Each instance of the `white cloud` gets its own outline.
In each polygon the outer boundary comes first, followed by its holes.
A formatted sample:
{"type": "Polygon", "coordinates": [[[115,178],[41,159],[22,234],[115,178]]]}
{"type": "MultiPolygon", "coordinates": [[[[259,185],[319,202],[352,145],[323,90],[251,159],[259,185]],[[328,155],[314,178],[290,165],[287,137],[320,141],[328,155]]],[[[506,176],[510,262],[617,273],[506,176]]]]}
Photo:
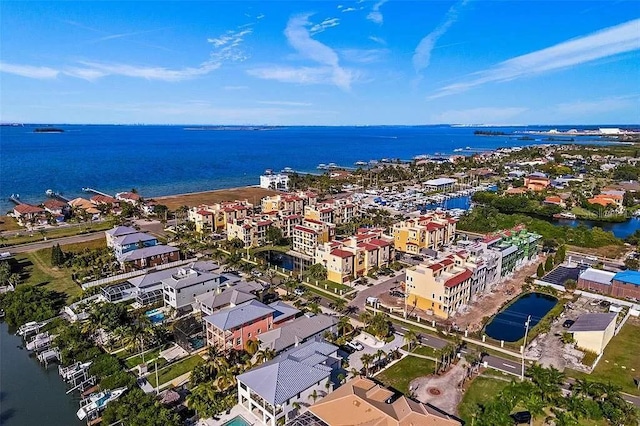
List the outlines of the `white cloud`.
{"type": "Polygon", "coordinates": [[[245,90],[249,89],[249,87],[244,85],[226,85],[228,86],[223,86],[223,89],[228,91],[232,91],[245,90]]]}
{"type": "Polygon", "coordinates": [[[310,34],[314,35],[323,31],[329,28],[331,28],[339,25],[339,21],[341,21],[337,18],[328,18],[321,22],[321,23],[313,25],[309,30],[310,34]]]}
{"type": "Polygon", "coordinates": [[[83,61],[82,64],[95,72],[102,73],[103,76],[110,75],[116,75],[130,77],[143,78],[149,80],[156,80],[173,82],[185,80],[200,76],[205,75],[220,67],[220,63],[206,62],[198,67],[189,67],[178,69],[172,69],[161,67],[138,66],[134,65],[115,63],[106,63],[83,61]]]}
{"type": "Polygon", "coordinates": [[[640,95],[632,95],[612,97],[590,101],[580,100],[569,102],[559,103],[550,109],[556,114],[566,116],[582,116],[590,114],[599,114],[608,112],[640,107],[639,101],[640,95]]]}
{"type": "Polygon", "coordinates": [[[506,121],[526,111],[528,108],[520,107],[483,107],[478,108],[459,110],[449,110],[432,116],[432,122],[436,123],[459,124],[506,124],[506,121]]]}
{"type": "Polygon", "coordinates": [[[560,43],[550,47],[501,62],[488,69],[471,74],[469,80],[449,85],[438,90],[431,98],[437,98],[463,92],[490,82],[503,82],[571,67],[615,55],[640,49],[640,18],[584,36],[560,43]]]}
{"type": "Polygon", "coordinates": [[[419,72],[428,67],[429,63],[430,63],[431,53],[436,43],[448,30],[457,20],[458,18],[460,8],[464,7],[468,0],[462,0],[452,6],[447,12],[444,18],[433,31],[423,38],[415,49],[413,60],[414,69],[419,72]]]}
{"type": "Polygon", "coordinates": [[[366,18],[371,21],[378,24],[383,24],[384,18],[381,12],[380,11],[381,6],[385,4],[388,0],[381,0],[374,4],[374,5],[371,11],[367,16],[366,18]]]}
{"type": "Polygon", "coordinates": [[[248,70],[249,75],[265,79],[271,79],[284,82],[303,84],[332,84],[346,91],[350,90],[351,84],[356,76],[352,71],[341,67],[338,55],[332,48],[312,38],[308,28],[310,24],[308,14],[293,16],[289,21],[284,32],[288,42],[291,46],[302,57],[318,64],[316,67],[289,67],[283,66],[265,67],[248,70]]]}
{"type": "Polygon", "coordinates": [[[359,10],[358,9],[351,7],[346,8],[342,9],[342,12],[344,13],[351,12],[359,10]]]}
{"type": "Polygon", "coordinates": [[[108,74],[104,72],[93,68],[68,67],[63,70],[64,74],[69,76],[78,78],[83,79],[89,81],[93,81],[98,79],[107,75],[108,74]]]}
{"type": "Polygon", "coordinates": [[[267,105],[288,106],[302,106],[306,107],[311,106],[314,104],[307,102],[285,101],[258,101],[259,104],[267,105]]]}
{"type": "Polygon", "coordinates": [[[344,60],[348,62],[363,63],[363,64],[379,62],[385,59],[389,52],[389,50],[384,48],[378,49],[353,49],[342,49],[338,51],[340,55],[344,60]]]}
{"type": "Polygon", "coordinates": [[[12,74],[24,77],[36,79],[52,79],[57,77],[60,71],[49,67],[25,65],[5,63],[6,62],[0,62],[0,72],[12,74]]]}
{"type": "Polygon", "coordinates": [[[368,39],[379,44],[386,46],[387,44],[386,40],[383,39],[383,38],[375,36],[369,36],[368,39]]]}
{"type": "Polygon", "coordinates": [[[227,46],[231,46],[235,47],[242,43],[245,36],[252,33],[252,29],[245,29],[241,31],[233,30],[228,31],[224,34],[218,37],[214,38],[208,38],[207,41],[217,48],[227,46]]]}

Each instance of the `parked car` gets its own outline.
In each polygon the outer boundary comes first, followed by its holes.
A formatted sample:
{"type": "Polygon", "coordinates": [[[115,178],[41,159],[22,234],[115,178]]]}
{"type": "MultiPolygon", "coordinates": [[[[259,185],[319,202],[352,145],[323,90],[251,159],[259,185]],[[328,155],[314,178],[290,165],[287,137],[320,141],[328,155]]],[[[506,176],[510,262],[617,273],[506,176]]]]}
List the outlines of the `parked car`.
{"type": "Polygon", "coordinates": [[[304,295],[305,291],[306,290],[302,287],[298,287],[294,289],[294,294],[298,296],[300,296],[304,295]]]}
{"type": "Polygon", "coordinates": [[[352,354],[357,351],[356,350],[356,349],[348,345],[344,345],[339,347],[339,349],[348,354],[352,354]]]}
{"type": "Polygon", "coordinates": [[[599,305],[604,308],[608,308],[611,304],[611,302],[604,300],[602,300],[599,305]]]}
{"type": "Polygon", "coordinates": [[[363,345],[359,342],[353,340],[349,342],[346,345],[358,351],[362,350],[364,349],[363,345]]]}
{"type": "Polygon", "coordinates": [[[573,320],[567,319],[569,320],[565,320],[562,326],[565,328],[569,328],[576,322],[573,320]]]}
{"type": "Polygon", "coordinates": [[[405,294],[402,292],[397,290],[393,290],[389,292],[392,297],[396,297],[403,298],[405,297],[405,294]]]}

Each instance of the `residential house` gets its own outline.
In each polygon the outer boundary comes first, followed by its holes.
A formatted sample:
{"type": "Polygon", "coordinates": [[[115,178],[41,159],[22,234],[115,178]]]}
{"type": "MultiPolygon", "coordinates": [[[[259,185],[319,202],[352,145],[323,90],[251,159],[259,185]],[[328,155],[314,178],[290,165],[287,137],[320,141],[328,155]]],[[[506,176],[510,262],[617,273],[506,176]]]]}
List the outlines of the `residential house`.
{"type": "Polygon", "coordinates": [[[13,215],[19,224],[23,226],[29,224],[33,225],[38,224],[46,224],[47,222],[45,214],[45,210],[43,208],[31,205],[24,203],[22,203],[15,206],[13,210],[13,215]]]}
{"type": "Polygon", "coordinates": [[[139,232],[137,229],[131,227],[125,226],[117,226],[109,230],[105,231],[106,244],[108,248],[115,248],[115,242],[116,238],[121,237],[127,235],[135,234],[139,232]]]}
{"type": "Polygon", "coordinates": [[[611,312],[609,313],[587,313],[580,316],[568,330],[572,334],[578,348],[592,352],[600,355],[614,335],[616,323],[617,313],[611,312]]]}
{"type": "Polygon", "coordinates": [[[271,330],[263,333],[258,336],[261,349],[270,349],[278,353],[317,337],[322,337],[327,332],[335,333],[337,330],[337,320],[335,317],[323,314],[316,315],[308,313],[271,330]]]}
{"type": "Polygon", "coordinates": [[[57,222],[64,222],[65,218],[70,214],[70,207],[67,203],[55,198],[50,198],[43,203],[43,207],[45,211],[52,215],[57,222]]]}
{"type": "Polygon", "coordinates": [[[284,191],[289,191],[289,175],[282,173],[273,173],[269,172],[260,176],[260,188],[284,191]]]}
{"type": "Polygon", "coordinates": [[[560,196],[555,195],[551,195],[546,197],[545,198],[543,202],[543,203],[549,205],[556,205],[561,207],[564,208],[566,207],[566,203],[564,201],[560,196]]]}
{"type": "Polygon", "coordinates": [[[346,417],[349,424],[357,425],[402,426],[462,426],[461,422],[454,417],[446,414],[442,411],[408,398],[380,385],[369,378],[357,377],[352,379],[313,405],[297,419],[286,425],[291,426],[320,425],[331,426],[344,426],[346,417]]]}
{"type": "Polygon", "coordinates": [[[118,205],[119,204],[118,200],[111,196],[98,194],[99,195],[95,195],[90,198],[91,203],[95,205],[96,206],[106,206],[109,208],[113,208],[113,207],[118,205]]]}
{"type": "Polygon", "coordinates": [[[180,268],[173,274],[169,278],[162,279],[165,305],[177,309],[189,309],[196,301],[195,297],[208,292],[212,292],[220,287],[221,283],[221,275],[216,273],[206,272],[196,269],[195,268],[180,268]]]}
{"type": "Polygon", "coordinates": [[[598,194],[593,197],[588,199],[587,202],[593,205],[599,205],[605,208],[610,207],[616,211],[614,212],[620,213],[624,212],[623,199],[623,195],[618,194],[617,191],[609,191],[609,193],[604,193],[598,194]]]}
{"type": "Polygon", "coordinates": [[[315,193],[302,191],[294,194],[278,194],[271,196],[264,197],[261,201],[261,208],[263,213],[279,212],[285,214],[303,214],[305,206],[314,205],[317,201],[317,197],[315,193]]]}
{"type": "Polygon", "coordinates": [[[123,268],[127,272],[137,270],[150,268],[178,261],[180,260],[180,252],[178,248],[172,246],[162,245],[152,245],[124,253],[118,258],[123,268]]]}
{"type": "Polygon", "coordinates": [[[550,185],[551,181],[544,173],[536,172],[529,175],[525,177],[524,182],[524,186],[527,190],[539,192],[545,190],[550,185]]]}
{"type": "Polygon", "coordinates": [[[226,228],[227,232],[227,239],[230,241],[236,239],[238,239],[243,242],[245,248],[256,247],[266,244],[267,230],[274,225],[274,221],[270,219],[258,216],[239,219],[235,219],[228,223],[226,228]]]}
{"type": "Polygon", "coordinates": [[[95,220],[98,219],[101,213],[92,202],[86,199],[78,197],[72,200],[68,203],[75,212],[79,210],[85,213],[90,216],[91,220],[95,220]]]}
{"type": "MultiPolygon", "coordinates": [[[[269,426],[275,426],[297,415],[299,410],[294,408],[300,404],[308,404],[312,395],[325,395],[331,392],[333,383],[337,383],[337,377],[341,370],[341,358],[337,355],[338,348],[331,344],[318,340],[310,340],[304,344],[294,347],[271,360],[238,376],[237,379],[239,404],[262,425],[269,426]]],[[[343,412],[343,419],[349,415],[343,412]]]]}
{"type": "Polygon", "coordinates": [[[245,349],[248,341],[257,339],[259,335],[283,324],[295,318],[301,311],[283,302],[277,302],[267,305],[255,299],[251,299],[237,305],[231,304],[225,308],[216,310],[211,314],[203,318],[206,330],[207,344],[225,350],[235,349],[240,350],[245,349]]]}
{"type": "Polygon", "coordinates": [[[137,206],[141,204],[142,198],[140,195],[134,192],[122,192],[116,194],[115,199],[118,201],[126,202],[135,206],[137,206]]]}
{"type": "Polygon", "coordinates": [[[254,206],[245,200],[241,201],[236,200],[232,202],[222,202],[211,205],[202,205],[189,209],[188,216],[189,220],[195,222],[197,232],[213,232],[227,229],[227,225],[233,221],[240,220],[249,217],[254,206]]]}
{"type": "Polygon", "coordinates": [[[236,306],[257,298],[254,293],[262,290],[263,286],[255,282],[239,282],[233,284],[233,286],[225,288],[220,288],[216,291],[202,294],[195,297],[196,302],[199,309],[204,315],[210,315],[219,310],[224,308],[236,306]]]}
{"type": "Polygon", "coordinates": [[[156,237],[149,234],[138,232],[133,233],[129,233],[122,235],[113,238],[111,242],[114,254],[118,260],[121,260],[125,253],[136,250],[157,245],[158,241],[156,237]]]}

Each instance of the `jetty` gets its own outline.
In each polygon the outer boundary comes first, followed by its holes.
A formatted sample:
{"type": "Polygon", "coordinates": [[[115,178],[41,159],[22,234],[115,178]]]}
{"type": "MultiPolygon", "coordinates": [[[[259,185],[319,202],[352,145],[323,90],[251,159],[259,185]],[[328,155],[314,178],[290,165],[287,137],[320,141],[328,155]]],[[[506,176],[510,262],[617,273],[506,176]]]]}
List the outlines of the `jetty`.
{"type": "Polygon", "coordinates": [[[54,190],[48,189],[45,192],[46,195],[51,198],[60,200],[61,201],[68,203],[71,200],[63,196],[61,193],[53,191],[54,190]]]}
{"type": "Polygon", "coordinates": [[[23,204],[21,200],[18,198],[20,198],[19,194],[12,194],[9,198],[9,200],[17,205],[19,205],[23,204]]]}
{"type": "Polygon", "coordinates": [[[93,188],[87,187],[83,187],[82,190],[84,192],[93,193],[99,195],[101,195],[107,197],[112,197],[112,196],[108,194],[93,188]]]}
{"type": "Polygon", "coordinates": [[[50,361],[55,361],[53,360],[60,362],[60,353],[57,347],[53,348],[51,348],[44,351],[37,355],[38,360],[47,367],[50,361]]]}

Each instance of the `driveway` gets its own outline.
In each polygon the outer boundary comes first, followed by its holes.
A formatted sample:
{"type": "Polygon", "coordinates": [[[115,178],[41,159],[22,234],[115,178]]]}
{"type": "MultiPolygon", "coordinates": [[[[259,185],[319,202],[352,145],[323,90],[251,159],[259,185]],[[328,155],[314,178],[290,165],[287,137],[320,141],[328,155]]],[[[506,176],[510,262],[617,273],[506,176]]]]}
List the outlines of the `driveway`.
{"type": "Polygon", "coordinates": [[[398,334],[394,334],[394,339],[391,343],[386,343],[380,347],[373,347],[363,343],[364,350],[357,351],[352,354],[348,356],[349,364],[349,369],[354,368],[360,370],[363,366],[361,359],[363,354],[371,354],[375,355],[378,350],[382,349],[386,353],[388,353],[395,349],[400,347],[404,344],[403,340],[403,336],[398,334]]]}
{"type": "Polygon", "coordinates": [[[403,272],[370,287],[368,287],[358,292],[356,296],[349,304],[349,306],[357,307],[359,310],[363,311],[368,297],[377,297],[381,294],[389,292],[392,288],[396,287],[405,280],[405,273],[403,272]]]}

